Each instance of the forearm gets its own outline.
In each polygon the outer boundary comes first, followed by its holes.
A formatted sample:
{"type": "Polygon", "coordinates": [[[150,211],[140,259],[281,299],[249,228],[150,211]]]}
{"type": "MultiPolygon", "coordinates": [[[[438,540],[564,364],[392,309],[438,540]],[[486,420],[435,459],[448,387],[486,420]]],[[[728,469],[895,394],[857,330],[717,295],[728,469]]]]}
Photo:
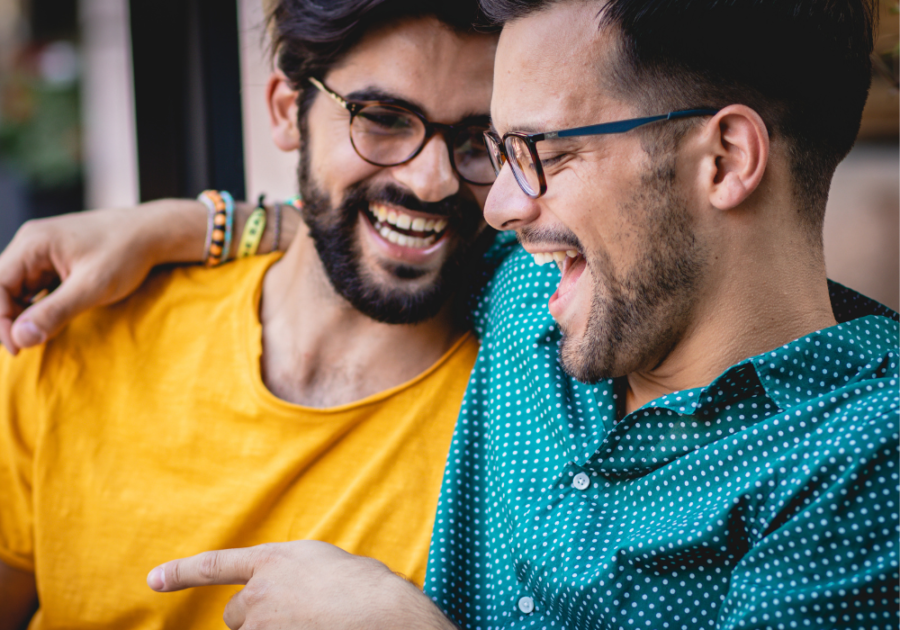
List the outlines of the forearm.
{"type": "MultiPolygon", "coordinates": [[[[208,221],[208,210],[202,202],[186,199],[166,199],[143,204],[139,210],[146,232],[147,254],[155,264],[202,262],[208,221]]],[[[267,207],[267,221],[258,252],[262,254],[285,249],[296,233],[300,220],[298,213],[291,205],[282,204],[279,242],[275,243],[275,207],[270,203],[267,207]]],[[[240,236],[249,217],[255,208],[253,204],[236,201],[232,243],[229,259],[234,259],[239,245],[240,236]]]]}

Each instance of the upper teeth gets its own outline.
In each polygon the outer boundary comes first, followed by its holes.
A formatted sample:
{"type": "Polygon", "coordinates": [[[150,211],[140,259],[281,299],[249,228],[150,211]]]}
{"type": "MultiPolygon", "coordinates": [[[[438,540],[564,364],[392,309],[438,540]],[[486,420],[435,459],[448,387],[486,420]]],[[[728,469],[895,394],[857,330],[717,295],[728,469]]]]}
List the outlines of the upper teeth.
{"type": "Polygon", "coordinates": [[[380,222],[394,225],[401,229],[411,230],[418,232],[429,232],[440,233],[447,227],[448,223],[446,220],[442,219],[435,220],[412,216],[392,208],[379,204],[374,203],[369,206],[371,211],[380,222]]]}
{"type": "Polygon", "coordinates": [[[534,260],[537,265],[542,265],[553,262],[561,263],[567,257],[576,258],[579,254],[577,250],[560,250],[552,252],[539,252],[533,254],[534,260]]]}

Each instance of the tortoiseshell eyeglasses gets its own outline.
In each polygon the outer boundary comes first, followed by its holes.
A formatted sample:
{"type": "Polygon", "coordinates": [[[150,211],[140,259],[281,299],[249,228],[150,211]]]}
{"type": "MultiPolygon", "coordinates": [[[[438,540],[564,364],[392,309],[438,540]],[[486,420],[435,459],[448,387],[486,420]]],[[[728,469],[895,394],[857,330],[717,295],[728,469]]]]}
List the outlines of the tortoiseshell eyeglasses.
{"type": "Polygon", "coordinates": [[[397,166],[413,160],[436,133],[442,133],[447,146],[452,167],[463,181],[476,185],[490,185],[495,181],[496,175],[486,146],[484,133],[489,129],[488,124],[457,124],[451,125],[431,122],[420,113],[395,104],[373,101],[351,101],[333,91],[316,78],[309,78],[310,83],[348,111],[350,115],[350,140],[357,154],[368,163],[384,167],[397,166]]]}

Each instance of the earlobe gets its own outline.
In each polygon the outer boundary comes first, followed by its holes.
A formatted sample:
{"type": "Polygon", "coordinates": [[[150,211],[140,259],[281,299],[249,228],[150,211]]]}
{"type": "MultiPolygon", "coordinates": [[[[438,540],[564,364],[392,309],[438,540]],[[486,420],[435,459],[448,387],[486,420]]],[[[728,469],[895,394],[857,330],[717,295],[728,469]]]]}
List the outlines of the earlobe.
{"type": "Polygon", "coordinates": [[[721,210],[729,210],[743,203],[760,185],[766,170],[769,154],[769,136],[764,121],[753,109],[743,105],[731,105],[721,110],[708,123],[710,147],[714,155],[714,166],[711,179],[707,182],[710,204],[721,210]]]}
{"type": "Polygon", "coordinates": [[[291,85],[286,76],[279,71],[274,71],[269,79],[266,92],[270,118],[270,125],[273,140],[277,147],[283,151],[293,151],[299,149],[298,107],[297,103],[298,93],[291,85]]]}

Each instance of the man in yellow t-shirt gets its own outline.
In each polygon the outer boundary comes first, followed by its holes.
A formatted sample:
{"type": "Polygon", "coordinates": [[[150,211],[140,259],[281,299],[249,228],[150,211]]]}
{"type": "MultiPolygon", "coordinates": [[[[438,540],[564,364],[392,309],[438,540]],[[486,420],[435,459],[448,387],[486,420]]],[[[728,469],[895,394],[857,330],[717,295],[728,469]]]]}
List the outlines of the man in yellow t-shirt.
{"type": "Polygon", "coordinates": [[[274,37],[282,72],[272,76],[268,92],[275,142],[284,150],[299,150],[303,224],[284,257],[266,256],[241,265],[159,271],[132,298],[79,316],[54,341],[0,361],[0,630],[30,622],[30,628],[221,628],[221,609],[237,589],[226,586],[172,595],[153,593],[144,582],[148,570],[165,560],[206,550],[312,538],[376,559],[421,585],[443,468],[454,423],[478,347],[457,316],[468,279],[477,276],[488,235],[480,211],[493,173],[480,137],[489,111],[494,36],[471,30],[474,2],[436,3],[435,10],[395,2],[346,4],[344,16],[311,2],[290,1],[274,6],[274,37]],[[425,119],[455,125],[434,136],[425,119]]]}

